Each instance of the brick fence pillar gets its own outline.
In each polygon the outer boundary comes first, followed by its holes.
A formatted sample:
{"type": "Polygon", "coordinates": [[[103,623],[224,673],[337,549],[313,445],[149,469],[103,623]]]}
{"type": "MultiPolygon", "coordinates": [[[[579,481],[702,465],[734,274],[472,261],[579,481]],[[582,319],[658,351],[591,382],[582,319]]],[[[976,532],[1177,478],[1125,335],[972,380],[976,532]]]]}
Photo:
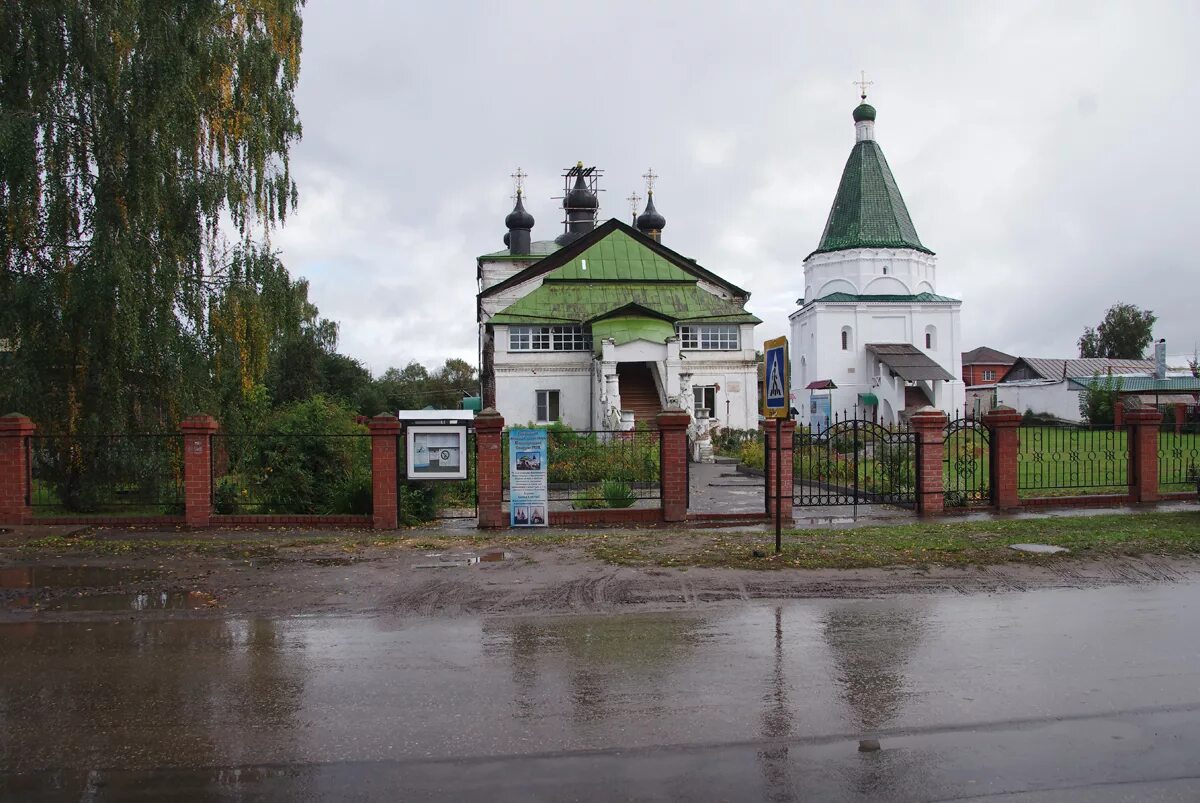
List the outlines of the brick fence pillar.
{"type": "Polygon", "coordinates": [[[989,432],[990,460],[990,485],[993,503],[998,510],[1010,510],[1020,506],[1018,487],[1018,454],[1019,446],[1018,435],[1022,417],[1014,408],[1002,406],[993,409],[983,416],[983,421],[989,432]]]}
{"type": "Polygon", "coordinates": [[[212,509],[212,436],[219,428],[218,422],[210,415],[197,415],[185,418],[180,427],[184,443],[184,512],[185,524],[191,528],[203,528],[211,525],[212,509]]]}
{"type": "Polygon", "coordinates": [[[1180,435],[1186,422],[1188,406],[1186,403],[1176,403],[1174,406],[1174,418],[1175,434],[1180,435]]]}
{"type": "Polygon", "coordinates": [[[777,478],[776,463],[776,422],[772,420],[764,420],[760,425],[764,431],[764,467],[766,494],[766,507],[768,515],[773,521],[776,514],[776,501],[779,505],[780,516],[789,526],[792,522],[794,503],[794,470],[793,451],[796,422],[790,419],[779,422],[779,469],[777,478]]]}
{"type": "Polygon", "coordinates": [[[945,431],[949,420],[945,412],[931,407],[927,407],[913,414],[910,419],[910,427],[917,437],[916,471],[918,512],[923,516],[943,514],[945,505],[944,458],[945,431]]]}
{"type": "Polygon", "coordinates": [[[1114,431],[1121,431],[1125,426],[1124,417],[1125,411],[1124,402],[1118,399],[1114,403],[1114,431]]]}
{"type": "Polygon", "coordinates": [[[1128,428],[1128,457],[1129,479],[1131,501],[1138,503],[1150,503],[1159,501],[1158,450],[1159,435],[1163,417],[1160,411],[1154,408],[1144,407],[1125,410],[1124,420],[1128,428]]]}
{"type": "Polygon", "coordinates": [[[398,505],[397,494],[398,472],[398,439],[401,435],[402,427],[396,415],[381,413],[367,422],[371,437],[372,467],[372,528],[378,530],[392,530],[398,527],[398,505]]]}
{"type": "Polygon", "coordinates": [[[486,408],[474,417],[476,452],[476,485],[478,505],[478,527],[488,529],[502,528],[506,526],[503,508],[503,485],[504,457],[502,442],[505,419],[493,408],[486,408]]]}
{"type": "Polygon", "coordinates": [[[688,503],[688,459],[687,431],[692,420],[685,410],[671,409],[657,413],[656,422],[661,435],[660,464],[660,491],[663,519],[667,522],[677,522],[686,520],[688,503]]]}
{"type": "Polygon", "coordinates": [[[24,415],[14,413],[0,417],[0,524],[29,524],[32,519],[29,454],[30,456],[29,440],[37,428],[32,421],[24,415]]]}

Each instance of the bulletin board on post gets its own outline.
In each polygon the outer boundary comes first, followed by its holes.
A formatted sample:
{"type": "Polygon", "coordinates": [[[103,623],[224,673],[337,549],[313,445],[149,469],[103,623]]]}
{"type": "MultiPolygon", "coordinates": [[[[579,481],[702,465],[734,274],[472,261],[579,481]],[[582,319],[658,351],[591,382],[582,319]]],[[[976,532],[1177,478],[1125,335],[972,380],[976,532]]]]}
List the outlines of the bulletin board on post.
{"type": "Polygon", "coordinates": [[[412,480],[463,480],[467,478],[467,426],[460,424],[409,424],[406,428],[407,479],[412,480]]]}

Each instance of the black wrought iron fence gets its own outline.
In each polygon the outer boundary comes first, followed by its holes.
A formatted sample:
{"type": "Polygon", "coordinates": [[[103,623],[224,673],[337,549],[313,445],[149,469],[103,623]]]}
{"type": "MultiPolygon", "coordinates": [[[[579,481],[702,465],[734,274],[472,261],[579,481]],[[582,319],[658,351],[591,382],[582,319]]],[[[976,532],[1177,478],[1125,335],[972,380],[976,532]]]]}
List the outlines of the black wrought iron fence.
{"type": "MultiPolygon", "coordinates": [[[[547,429],[547,477],[549,502],[569,503],[575,509],[632,507],[644,501],[661,499],[661,434],[659,430],[639,429],[624,432],[601,430],[574,431],[559,426],[547,429]]],[[[508,502],[509,440],[505,431],[502,442],[504,457],[504,499],[508,502]]]]}
{"type": "Polygon", "coordinates": [[[960,417],[948,422],[944,432],[943,457],[944,503],[946,508],[985,506],[991,504],[992,468],[989,430],[979,421],[960,417]]]}
{"type": "Polygon", "coordinates": [[[794,504],[799,507],[874,504],[888,504],[910,507],[916,505],[917,487],[917,435],[903,426],[885,426],[870,420],[853,418],[836,418],[824,431],[797,431],[793,445],[794,504]]]}
{"type": "Polygon", "coordinates": [[[30,483],[30,502],[35,516],[78,515],[117,513],[124,515],[181,515],[184,511],[184,473],[183,439],[179,434],[68,435],[39,434],[29,437],[30,483]]]}
{"type": "Polygon", "coordinates": [[[371,440],[366,432],[329,434],[217,433],[212,440],[212,491],[214,512],[221,514],[370,514],[372,509],[371,440]]]}
{"type": "Polygon", "coordinates": [[[1158,441],[1158,472],[1160,489],[1167,492],[1184,491],[1196,491],[1200,481],[1200,434],[1194,429],[1187,429],[1177,432],[1174,424],[1167,424],[1160,431],[1158,441]]]}
{"type": "Polygon", "coordinates": [[[1117,493],[1128,489],[1128,436],[1124,430],[1087,428],[1082,426],[1038,424],[1020,427],[1018,454],[1018,493],[1023,496],[1055,496],[1117,493]]]}

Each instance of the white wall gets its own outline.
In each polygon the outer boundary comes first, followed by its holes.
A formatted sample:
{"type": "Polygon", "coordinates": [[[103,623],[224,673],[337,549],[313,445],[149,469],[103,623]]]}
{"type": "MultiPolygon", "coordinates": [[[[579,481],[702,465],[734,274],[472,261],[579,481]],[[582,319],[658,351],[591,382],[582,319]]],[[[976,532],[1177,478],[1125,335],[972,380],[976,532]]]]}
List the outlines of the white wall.
{"type": "Polygon", "coordinates": [[[936,292],[936,256],[909,249],[854,249],[813,255],[805,263],[805,278],[804,301],[815,300],[837,291],[855,294],[918,294],[922,292],[936,292]]]}
{"type": "Polygon", "coordinates": [[[1028,409],[1036,413],[1048,413],[1058,418],[1077,422],[1082,420],[1079,410],[1080,393],[1069,389],[1067,383],[1063,381],[1042,384],[1000,383],[996,385],[997,404],[1011,407],[1023,415],[1028,409]]]}
{"type": "MultiPolygon", "coordinates": [[[[817,380],[831,379],[838,387],[832,393],[831,405],[834,412],[853,412],[859,393],[871,392],[880,398],[879,412],[883,411],[885,397],[897,414],[904,409],[903,383],[890,380],[886,371],[866,350],[867,344],[888,343],[909,343],[926,353],[953,376],[961,375],[961,338],[958,302],[910,304],[872,302],[844,303],[818,302],[809,305],[791,315],[793,392],[801,422],[806,422],[811,392],[803,388],[817,380]],[[932,347],[926,348],[925,333],[929,326],[935,329],[932,347]],[[850,335],[849,347],[844,351],[841,346],[842,331],[847,328],[850,335]]],[[[965,389],[961,381],[936,383],[934,405],[953,416],[964,408],[965,389]]]]}

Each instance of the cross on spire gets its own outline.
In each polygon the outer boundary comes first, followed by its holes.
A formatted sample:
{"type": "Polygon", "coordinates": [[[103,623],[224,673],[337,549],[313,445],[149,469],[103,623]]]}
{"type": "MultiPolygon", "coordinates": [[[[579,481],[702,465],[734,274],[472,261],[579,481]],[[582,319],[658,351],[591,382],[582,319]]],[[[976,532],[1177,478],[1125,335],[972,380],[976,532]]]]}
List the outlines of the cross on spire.
{"type": "Polygon", "coordinates": [[[860,95],[862,100],[865,101],[867,96],[867,88],[875,82],[866,80],[865,75],[865,71],[860,71],[860,79],[852,82],[854,84],[860,87],[860,95]]]}
{"type": "Polygon", "coordinates": [[[514,174],[509,174],[514,181],[514,190],[515,188],[514,200],[523,195],[524,181],[527,175],[519,166],[514,174]]]}
{"type": "Polygon", "coordinates": [[[630,204],[632,218],[636,220],[639,210],[642,197],[635,192],[626,199],[630,204]]]}
{"type": "Polygon", "coordinates": [[[652,168],[649,168],[647,173],[642,176],[646,181],[648,194],[652,195],[655,181],[659,176],[653,172],[652,168]]]}

